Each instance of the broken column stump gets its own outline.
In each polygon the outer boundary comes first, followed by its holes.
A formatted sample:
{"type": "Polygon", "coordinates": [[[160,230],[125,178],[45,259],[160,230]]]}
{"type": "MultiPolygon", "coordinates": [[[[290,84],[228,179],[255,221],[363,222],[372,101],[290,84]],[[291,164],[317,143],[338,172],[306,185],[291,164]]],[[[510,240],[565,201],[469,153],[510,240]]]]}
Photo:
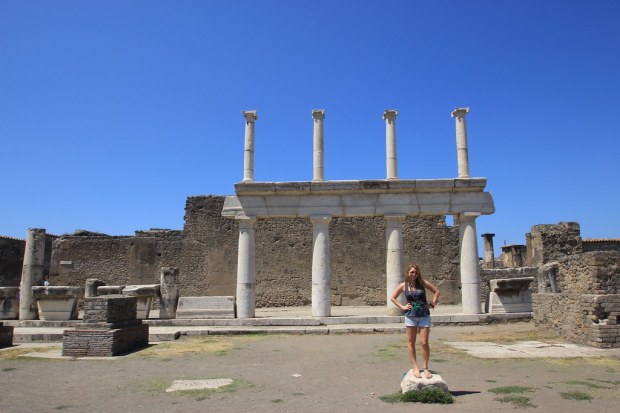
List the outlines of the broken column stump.
{"type": "Polygon", "coordinates": [[[148,325],[136,318],[137,298],[117,295],[90,297],[85,299],[83,323],[77,324],[75,328],[63,331],[63,344],[62,355],[73,357],[101,357],[116,356],[148,345],[149,331],[148,325]]]}

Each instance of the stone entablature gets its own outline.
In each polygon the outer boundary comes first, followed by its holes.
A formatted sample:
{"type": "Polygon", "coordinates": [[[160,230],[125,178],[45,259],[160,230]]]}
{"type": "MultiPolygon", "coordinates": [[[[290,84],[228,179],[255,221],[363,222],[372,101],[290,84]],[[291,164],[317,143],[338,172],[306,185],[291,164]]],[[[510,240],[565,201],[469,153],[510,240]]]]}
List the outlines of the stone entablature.
{"type": "Polygon", "coordinates": [[[306,182],[248,182],[235,184],[236,196],[226,197],[222,216],[230,218],[246,216],[259,218],[264,217],[308,217],[315,214],[328,214],[334,217],[378,216],[389,214],[418,215],[452,215],[469,213],[486,214],[494,213],[495,209],[491,194],[483,191],[486,185],[486,178],[464,179],[398,180],[392,181],[380,180],[306,182]]]}

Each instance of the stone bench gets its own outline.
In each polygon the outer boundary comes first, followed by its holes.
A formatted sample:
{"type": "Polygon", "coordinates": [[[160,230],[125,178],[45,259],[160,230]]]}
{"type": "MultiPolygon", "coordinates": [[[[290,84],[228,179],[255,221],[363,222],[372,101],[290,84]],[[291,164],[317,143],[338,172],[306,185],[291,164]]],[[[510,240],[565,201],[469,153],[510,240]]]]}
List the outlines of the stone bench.
{"type": "Polygon", "coordinates": [[[176,314],[176,319],[195,319],[218,318],[235,318],[235,306],[234,297],[230,296],[203,296],[201,297],[180,297],[178,303],[176,314]]]}
{"type": "Polygon", "coordinates": [[[519,278],[495,279],[489,281],[489,291],[484,309],[488,313],[505,313],[528,312],[532,312],[532,295],[529,286],[535,277],[523,277],[519,278]]]}
{"type": "Polygon", "coordinates": [[[79,301],[84,295],[84,288],[72,286],[33,286],[32,291],[33,295],[37,302],[38,311],[40,320],[47,321],[52,321],[73,320],[78,318],[78,305],[79,301]]]}
{"type": "Polygon", "coordinates": [[[160,284],[151,284],[149,285],[137,285],[115,286],[98,286],[96,290],[97,292],[97,296],[112,295],[120,294],[120,295],[136,297],[137,299],[137,319],[148,319],[153,302],[153,299],[160,297],[160,284]]]}
{"type": "Polygon", "coordinates": [[[0,287],[0,320],[5,320],[18,319],[19,313],[19,287],[0,287]]]}

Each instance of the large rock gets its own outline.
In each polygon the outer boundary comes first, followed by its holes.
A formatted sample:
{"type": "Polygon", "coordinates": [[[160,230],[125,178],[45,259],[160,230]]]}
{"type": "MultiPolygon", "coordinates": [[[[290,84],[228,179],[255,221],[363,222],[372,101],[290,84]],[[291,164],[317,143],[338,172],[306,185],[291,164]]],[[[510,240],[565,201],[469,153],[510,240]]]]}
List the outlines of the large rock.
{"type": "Polygon", "coordinates": [[[422,374],[422,378],[416,378],[413,373],[411,368],[403,378],[401,385],[402,393],[413,391],[421,390],[425,388],[437,388],[445,392],[449,392],[447,384],[439,374],[435,374],[429,379],[424,378],[424,371],[419,372],[422,374]]]}

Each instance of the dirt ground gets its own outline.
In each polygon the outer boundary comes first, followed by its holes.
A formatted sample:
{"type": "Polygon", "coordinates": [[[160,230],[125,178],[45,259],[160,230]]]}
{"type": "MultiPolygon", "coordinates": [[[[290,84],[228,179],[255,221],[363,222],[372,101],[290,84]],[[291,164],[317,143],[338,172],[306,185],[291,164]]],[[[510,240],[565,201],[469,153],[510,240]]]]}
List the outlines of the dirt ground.
{"type": "MultiPolygon", "coordinates": [[[[158,344],[126,356],[103,360],[82,360],[18,357],[19,353],[34,351],[20,346],[0,352],[0,412],[190,412],[401,412],[405,409],[422,409],[426,411],[470,412],[526,410],[552,412],[620,412],[620,357],[613,355],[600,357],[560,358],[476,358],[450,345],[450,341],[481,341],[500,342],[526,340],[554,341],[554,337],[541,337],[528,322],[474,327],[434,327],[431,334],[431,370],[443,377],[456,399],[453,405],[388,404],[379,397],[399,392],[402,375],[410,368],[403,334],[215,336],[182,339],[176,342],[158,344]],[[197,390],[185,392],[165,392],[174,380],[210,379],[231,378],[234,384],[217,390],[197,390]],[[531,389],[523,395],[530,400],[520,404],[495,400],[500,396],[489,390],[506,386],[523,386],[531,389]],[[591,396],[591,400],[564,399],[562,393],[576,391],[591,396]]],[[[58,352],[58,345],[37,350],[58,352]]]]}

